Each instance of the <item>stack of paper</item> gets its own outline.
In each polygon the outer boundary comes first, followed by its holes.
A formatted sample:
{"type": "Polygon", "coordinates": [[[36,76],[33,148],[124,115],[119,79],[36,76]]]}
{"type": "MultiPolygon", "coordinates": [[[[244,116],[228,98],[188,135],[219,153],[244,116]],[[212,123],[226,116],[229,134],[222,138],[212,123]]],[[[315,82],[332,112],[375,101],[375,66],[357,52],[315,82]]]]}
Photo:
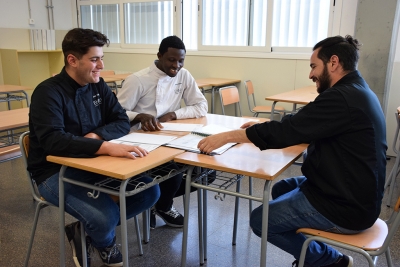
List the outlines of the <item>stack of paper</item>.
{"type": "MultiPolygon", "coordinates": [[[[183,149],[192,152],[201,153],[201,151],[197,148],[199,141],[207,136],[215,134],[235,130],[229,128],[217,125],[212,124],[202,127],[203,128],[198,128],[193,131],[189,134],[185,136],[175,139],[169,142],[166,146],[183,149]]],[[[212,151],[211,155],[221,154],[231,147],[237,143],[228,143],[223,146],[219,148],[212,151]]]]}
{"type": "Polygon", "coordinates": [[[160,146],[169,142],[177,138],[174,136],[161,135],[155,134],[136,133],[132,133],[117,139],[110,140],[110,142],[114,143],[125,144],[134,146],[138,146],[148,151],[149,152],[154,150],[160,146]]]}

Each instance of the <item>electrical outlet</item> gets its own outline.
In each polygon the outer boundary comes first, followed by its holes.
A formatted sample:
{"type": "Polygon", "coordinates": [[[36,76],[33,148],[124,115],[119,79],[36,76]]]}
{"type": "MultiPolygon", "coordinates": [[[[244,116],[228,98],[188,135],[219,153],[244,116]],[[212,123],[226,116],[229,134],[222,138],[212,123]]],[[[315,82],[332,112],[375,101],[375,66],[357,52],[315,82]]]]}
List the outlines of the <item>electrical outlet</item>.
{"type": "Polygon", "coordinates": [[[30,25],[34,25],[35,23],[34,19],[29,19],[29,23],[30,25]]]}

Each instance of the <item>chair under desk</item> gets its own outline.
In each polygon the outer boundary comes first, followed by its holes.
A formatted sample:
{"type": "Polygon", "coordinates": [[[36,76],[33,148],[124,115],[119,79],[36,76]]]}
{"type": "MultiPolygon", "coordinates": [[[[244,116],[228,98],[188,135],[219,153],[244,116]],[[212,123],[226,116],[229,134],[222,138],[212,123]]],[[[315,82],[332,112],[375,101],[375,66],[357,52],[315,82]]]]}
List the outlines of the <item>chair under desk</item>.
{"type": "Polygon", "coordinates": [[[203,93],[211,93],[211,113],[214,114],[215,112],[215,98],[214,94],[217,89],[223,86],[232,85],[234,85],[241,82],[242,81],[237,79],[219,78],[203,78],[201,79],[196,79],[196,83],[197,83],[199,88],[201,89],[203,93]],[[206,87],[212,87],[209,89],[203,89],[206,87]]]}

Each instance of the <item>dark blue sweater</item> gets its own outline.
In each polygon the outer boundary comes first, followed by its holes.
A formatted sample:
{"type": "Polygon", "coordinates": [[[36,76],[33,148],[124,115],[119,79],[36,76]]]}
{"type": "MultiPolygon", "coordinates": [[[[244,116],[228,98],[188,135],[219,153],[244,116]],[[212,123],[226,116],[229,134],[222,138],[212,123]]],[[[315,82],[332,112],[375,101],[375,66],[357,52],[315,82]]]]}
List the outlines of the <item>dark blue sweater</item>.
{"type": "Polygon", "coordinates": [[[358,71],[353,71],[342,78],[332,87],[323,92],[312,102],[305,106],[296,114],[292,116],[287,116],[280,122],[274,121],[256,125],[246,130],[247,137],[262,150],[276,148],[281,148],[302,143],[309,143],[307,158],[303,164],[302,171],[307,178],[306,182],[302,184],[301,189],[309,201],[321,214],[334,223],[345,228],[355,230],[362,230],[371,227],[379,215],[384,188],[386,165],[386,132],[385,119],[379,102],[376,96],[370,89],[358,71]]]}
{"type": "Polygon", "coordinates": [[[38,184],[60,170],[60,165],[52,163],[46,161],[46,156],[50,155],[74,157],[92,157],[104,141],[82,137],[88,133],[93,132],[107,140],[118,138],[129,133],[130,127],[128,117],[115,96],[102,78],[95,84],[88,84],[82,87],[69,76],[63,68],[60,74],[45,80],[36,87],[32,95],[29,118],[30,140],[28,163],[28,169],[38,184]]]}

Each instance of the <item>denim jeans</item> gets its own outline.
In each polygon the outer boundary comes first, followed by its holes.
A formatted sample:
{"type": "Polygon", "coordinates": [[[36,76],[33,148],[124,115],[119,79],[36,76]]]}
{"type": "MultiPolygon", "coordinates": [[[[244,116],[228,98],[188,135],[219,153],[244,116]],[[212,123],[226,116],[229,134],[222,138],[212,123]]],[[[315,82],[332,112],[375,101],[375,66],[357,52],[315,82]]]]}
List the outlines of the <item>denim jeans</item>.
{"type": "MultiPolygon", "coordinates": [[[[88,196],[87,193],[92,190],[86,188],[68,183],[65,183],[65,211],[83,223],[87,234],[92,238],[92,244],[96,247],[106,247],[112,244],[115,234],[115,228],[120,222],[120,211],[119,206],[107,193],[100,193],[97,199],[88,196]]],[[[126,209],[127,219],[131,218],[152,207],[159,197],[160,193],[158,184],[134,195],[126,198],[126,209]]],[[[37,186],[43,198],[57,207],[59,202],[59,173],[56,173],[37,186]]],[[[66,168],[65,177],[87,183],[93,184],[106,177],[101,175],[73,168],[66,168]]],[[[150,183],[152,179],[148,177],[144,177],[140,180],[145,183],[150,183]]],[[[128,184],[127,191],[134,188],[128,184]]]]}
{"type": "MultiPolygon", "coordinates": [[[[314,209],[298,186],[307,179],[303,176],[285,179],[278,182],[273,186],[271,193],[273,198],[269,203],[268,232],[267,241],[292,255],[298,260],[300,257],[301,249],[306,237],[302,234],[295,234],[299,228],[313,228],[336,233],[353,234],[360,231],[348,230],[336,225],[327,219],[315,209],[314,209]]],[[[306,254],[305,263],[310,266],[323,266],[331,264],[337,261],[341,253],[329,246],[321,242],[312,241],[309,246],[306,254]]],[[[262,229],[262,205],[252,211],[250,221],[250,225],[253,231],[257,236],[261,237],[262,229]]]]}

